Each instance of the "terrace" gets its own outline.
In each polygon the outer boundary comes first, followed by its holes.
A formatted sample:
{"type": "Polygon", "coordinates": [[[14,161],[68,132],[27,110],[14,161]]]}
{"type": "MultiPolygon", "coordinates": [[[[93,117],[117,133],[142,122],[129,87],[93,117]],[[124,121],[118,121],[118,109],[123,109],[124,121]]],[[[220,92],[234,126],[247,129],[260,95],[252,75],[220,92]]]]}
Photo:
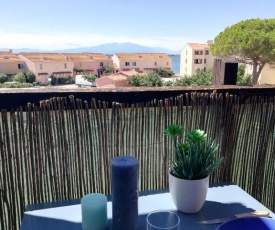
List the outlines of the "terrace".
{"type": "Polygon", "coordinates": [[[224,157],[224,163],[211,177],[211,182],[219,182],[230,181],[238,185],[271,210],[275,210],[274,166],[275,120],[275,86],[215,86],[210,87],[196,87],[126,88],[112,90],[100,89],[52,89],[6,90],[0,92],[0,193],[0,209],[0,229],[18,229],[26,205],[36,203],[80,198],[88,193],[95,192],[110,194],[110,164],[112,157],[120,155],[132,155],[140,160],[139,191],[167,188],[167,164],[171,156],[171,142],[162,133],[165,127],[172,123],[182,124],[187,130],[194,128],[203,129],[220,144],[219,155],[224,157]]]}

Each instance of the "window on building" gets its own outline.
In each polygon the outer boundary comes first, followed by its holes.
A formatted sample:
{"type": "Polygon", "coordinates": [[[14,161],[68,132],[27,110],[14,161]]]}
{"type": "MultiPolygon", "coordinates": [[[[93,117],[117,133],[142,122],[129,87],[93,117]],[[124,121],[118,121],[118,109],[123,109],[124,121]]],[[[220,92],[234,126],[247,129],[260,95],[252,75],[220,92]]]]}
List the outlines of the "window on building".
{"type": "Polygon", "coordinates": [[[67,63],[64,63],[64,67],[66,70],[67,66],[67,63]]]}
{"type": "Polygon", "coordinates": [[[132,66],[136,66],[136,62],[132,62],[132,66]]]}
{"type": "Polygon", "coordinates": [[[42,64],[40,64],[40,70],[44,69],[43,68],[42,64]]]}
{"type": "Polygon", "coordinates": [[[24,69],[24,64],[18,64],[18,69],[24,69]]]}
{"type": "Polygon", "coordinates": [[[103,67],[103,62],[100,62],[100,67],[103,67]]]}
{"type": "Polygon", "coordinates": [[[157,66],[157,62],[154,62],[154,65],[157,66]]]}
{"type": "Polygon", "coordinates": [[[194,52],[196,56],[197,55],[202,55],[203,53],[203,51],[202,50],[198,50],[194,52]]]}
{"type": "Polygon", "coordinates": [[[188,55],[188,50],[186,50],[186,55],[188,55]]]}
{"type": "Polygon", "coordinates": [[[209,50],[205,50],[204,54],[207,55],[209,55],[209,50]]]}
{"type": "Polygon", "coordinates": [[[130,66],[130,62],[125,62],[125,66],[130,66]]]}
{"type": "Polygon", "coordinates": [[[194,64],[202,64],[202,59],[194,59],[194,64]]]}
{"type": "Polygon", "coordinates": [[[187,64],[187,59],[185,59],[185,64],[187,64]]]}
{"type": "Polygon", "coordinates": [[[206,71],[206,67],[205,66],[203,70],[204,70],[205,73],[206,71]]]}
{"type": "Polygon", "coordinates": [[[187,67],[185,67],[185,72],[187,72],[187,67]]]}
{"type": "Polygon", "coordinates": [[[82,63],[79,63],[79,67],[82,67],[82,63]]]}
{"type": "Polygon", "coordinates": [[[169,62],[167,62],[167,66],[169,66],[169,62]]]}
{"type": "Polygon", "coordinates": [[[1,71],[3,67],[1,66],[3,65],[0,65],[0,69],[1,71]]]}
{"type": "Polygon", "coordinates": [[[206,58],[205,60],[204,58],[204,64],[208,63],[207,62],[206,58]]]}

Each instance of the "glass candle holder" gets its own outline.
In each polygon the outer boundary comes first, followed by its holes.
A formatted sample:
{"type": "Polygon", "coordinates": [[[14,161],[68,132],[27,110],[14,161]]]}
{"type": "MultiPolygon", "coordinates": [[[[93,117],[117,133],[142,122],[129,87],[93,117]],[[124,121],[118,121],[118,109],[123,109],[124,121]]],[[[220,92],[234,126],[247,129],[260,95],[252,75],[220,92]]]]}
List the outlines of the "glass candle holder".
{"type": "Polygon", "coordinates": [[[167,210],[158,210],[148,214],[147,219],[147,230],[180,230],[180,219],[178,215],[171,211],[167,210]]]}

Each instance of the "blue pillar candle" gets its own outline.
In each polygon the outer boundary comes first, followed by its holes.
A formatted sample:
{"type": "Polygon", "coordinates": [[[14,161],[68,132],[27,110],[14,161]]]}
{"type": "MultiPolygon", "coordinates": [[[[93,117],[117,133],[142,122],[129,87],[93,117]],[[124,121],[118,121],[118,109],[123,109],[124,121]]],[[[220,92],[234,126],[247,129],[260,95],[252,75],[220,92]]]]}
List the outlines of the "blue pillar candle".
{"type": "Polygon", "coordinates": [[[112,214],[113,218],[112,223],[112,230],[134,230],[138,229],[138,167],[139,163],[137,159],[133,157],[127,156],[120,156],[112,159],[112,214]]]}
{"type": "Polygon", "coordinates": [[[85,195],[81,200],[82,220],[82,229],[85,230],[104,230],[106,229],[108,224],[107,213],[107,197],[103,194],[97,193],[93,193],[91,194],[85,195]]]}

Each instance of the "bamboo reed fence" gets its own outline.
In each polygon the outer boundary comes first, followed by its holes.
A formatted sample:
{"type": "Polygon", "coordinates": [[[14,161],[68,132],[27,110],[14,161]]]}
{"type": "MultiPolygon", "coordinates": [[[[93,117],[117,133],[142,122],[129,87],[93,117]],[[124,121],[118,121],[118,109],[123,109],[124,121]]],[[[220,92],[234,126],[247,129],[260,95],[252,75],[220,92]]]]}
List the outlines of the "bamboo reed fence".
{"type": "Polygon", "coordinates": [[[171,140],[163,134],[163,130],[171,123],[184,125],[186,130],[197,128],[205,130],[211,138],[215,139],[220,145],[218,155],[224,157],[223,165],[211,176],[211,182],[231,181],[237,184],[273,211],[275,210],[275,193],[274,180],[275,176],[274,159],[274,147],[275,97],[250,97],[245,100],[235,95],[211,93],[198,93],[194,92],[172,98],[135,104],[123,104],[116,102],[110,104],[93,99],[86,101],[76,99],[72,96],[68,98],[53,98],[41,102],[39,106],[35,106],[30,103],[24,108],[8,111],[2,110],[0,114],[0,228],[4,230],[19,228],[25,205],[36,203],[79,198],[88,193],[95,192],[110,194],[110,162],[113,157],[121,155],[130,155],[139,159],[140,164],[139,191],[163,188],[167,187],[167,173],[169,160],[173,153],[171,140]]]}

